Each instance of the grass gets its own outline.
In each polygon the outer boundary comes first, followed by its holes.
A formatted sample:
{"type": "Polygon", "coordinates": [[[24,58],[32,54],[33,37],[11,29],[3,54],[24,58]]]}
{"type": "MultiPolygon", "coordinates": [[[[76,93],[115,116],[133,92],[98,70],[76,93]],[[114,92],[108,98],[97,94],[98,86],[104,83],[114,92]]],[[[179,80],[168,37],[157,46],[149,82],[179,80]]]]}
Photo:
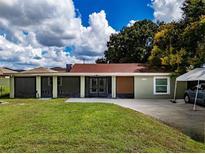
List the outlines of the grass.
{"type": "Polygon", "coordinates": [[[180,132],[152,118],[137,112],[114,105],[101,103],[95,104],[80,104],[64,103],[64,99],[41,100],[27,99],[10,99],[6,100],[2,100],[10,103],[0,105],[0,152],[205,152],[205,146],[201,143],[196,142],[180,132]]]}

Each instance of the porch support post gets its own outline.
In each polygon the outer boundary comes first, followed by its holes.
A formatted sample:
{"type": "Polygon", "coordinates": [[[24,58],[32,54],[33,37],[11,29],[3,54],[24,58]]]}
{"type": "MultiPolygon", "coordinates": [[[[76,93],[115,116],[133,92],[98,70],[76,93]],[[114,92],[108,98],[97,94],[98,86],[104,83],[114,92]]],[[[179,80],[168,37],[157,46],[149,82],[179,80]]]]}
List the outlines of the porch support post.
{"type": "Polygon", "coordinates": [[[41,76],[36,76],[36,98],[41,98],[41,76]]]}
{"type": "Polygon", "coordinates": [[[177,81],[176,79],[175,83],[174,96],[174,100],[172,100],[176,102],[176,98],[177,86],[177,81]]]}
{"type": "MultiPolygon", "coordinates": [[[[134,76],[134,98],[137,99],[137,78],[138,77],[134,76]]],[[[139,87],[138,86],[138,88],[139,88],[139,87]]]]}
{"type": "Polygon", "coordinates": [[[57,98],[58,94],[57,93],[57,76],[53,76],[53,98],[57,98]]]}
{"type": "Polygon", "coordinates": [[[85,97],[85,76],[80,76],[80,97],[83,98],[85,97]]]}
{"type": "Polygon", "coordinates": [[[14,83],[14,77],[12,75],[10,78],[10,98],[14,98],[15,95],[14,92],[15,94],[14,90],[15,92],[14,88],[15,90],[14,83]]]}
{"type": "Polygon", "coordinates": [[[195,98],[193,109],[195,112],[196,108],[196,104],[198,96],[199,86],[199,81],[198,79],[197,89],[196,93],[195,98]]]}
{"type": "Polygon", "coordinates": [[[112,98],[116,98],[116,76],[112,76],[112,98]]]}

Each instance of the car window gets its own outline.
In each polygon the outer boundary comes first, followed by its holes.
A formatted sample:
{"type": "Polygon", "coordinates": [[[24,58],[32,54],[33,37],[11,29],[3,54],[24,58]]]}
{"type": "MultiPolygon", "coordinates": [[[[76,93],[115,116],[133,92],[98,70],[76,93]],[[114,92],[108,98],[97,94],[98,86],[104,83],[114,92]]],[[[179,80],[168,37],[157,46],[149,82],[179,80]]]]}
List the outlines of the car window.
{"type": "MultiPolygon", "coordinates": [[[[199,90],[205,90],[205,85],[199,85],[198,91],[199,90]]],[[[193,87],[190,89],[193,91],[197,90],[198,85],[197,85],[193,87]]]]}
{"type": "Polygon", "coordinates": [[[198,88],[195,86],[190,89],[193,91],[194,91],[198,88]]]}
{"type": "Polygon", "coordinates": [[[201,85],[201,90],[205,90],[205,85],[201,85]]]}

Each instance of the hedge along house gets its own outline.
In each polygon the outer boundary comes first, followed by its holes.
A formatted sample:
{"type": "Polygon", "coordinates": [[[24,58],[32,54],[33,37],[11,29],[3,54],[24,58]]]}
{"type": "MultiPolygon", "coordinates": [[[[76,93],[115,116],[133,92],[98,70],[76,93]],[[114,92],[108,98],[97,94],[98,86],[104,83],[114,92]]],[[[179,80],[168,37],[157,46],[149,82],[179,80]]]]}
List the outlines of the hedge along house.
{"type": "MultiPolygon", "coordinates": [[[[170,72],[166,72],[162,68],[156,69],[151,68],[144,64],[76,64],[72,66],[68,64],[66,69],[59,68],[55,68],[51,69],[41,67],[29,70],[19,73],[13,74],[10,79],[10,85],[11,89],[10,96],[12,98],[54,98],[63,97],[67,98],[72,97],[78,97],[85,98],[83,97],[110,98],[134,98],[138,99],[169,98],[173,98],[174,92],[174,88],[175,78],[171,77],[172,74],[170,72]]],[[[177,92],[177,98],[182,98],[184,91],[186,88],[186,83],[181,83],[183,84],[178,85],[177,92]]]]}

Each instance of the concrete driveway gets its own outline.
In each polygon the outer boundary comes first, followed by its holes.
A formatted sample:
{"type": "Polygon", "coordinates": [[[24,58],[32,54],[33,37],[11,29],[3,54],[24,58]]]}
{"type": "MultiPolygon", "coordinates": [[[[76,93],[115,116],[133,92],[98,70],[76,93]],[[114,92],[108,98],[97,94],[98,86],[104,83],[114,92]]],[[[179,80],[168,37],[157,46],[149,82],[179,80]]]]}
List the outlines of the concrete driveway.
{"type": "Polygon", "coordinates": [[[151,116],[171,126],[181,130],[183,132],[191,137],[196,140],[204,142],[205,126],[205,107],[203,107],[197,106],[197,111],[193,111],[192,108],[193,108],[193,104],[185,104],[183,100],[178,100],[176,104],[170,103],[170,101],[168,100],[162,99],[158,100],[154,99],[153,100],[147,99],[112,99],[80,98],[71,98],[66,101],[67,102],[72,102],[91,103],[96,102],[111,103],[135,110],[151,116]]]}

